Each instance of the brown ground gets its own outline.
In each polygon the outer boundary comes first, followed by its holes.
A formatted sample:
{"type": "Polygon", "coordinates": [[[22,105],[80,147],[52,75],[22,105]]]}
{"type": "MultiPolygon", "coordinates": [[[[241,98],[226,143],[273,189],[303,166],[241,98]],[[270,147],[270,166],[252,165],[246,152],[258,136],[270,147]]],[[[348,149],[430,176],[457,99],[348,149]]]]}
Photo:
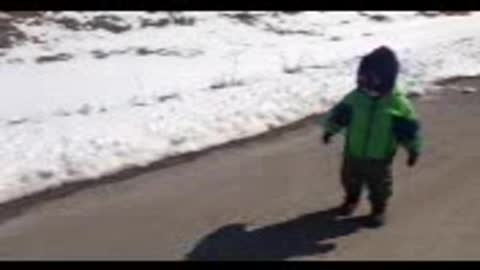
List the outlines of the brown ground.
{"type": "MultiPolygon", "coordinates": [[[[84,189],[66,197],[43,201],[32,208],[23,202],[26,212],[15,218],[8,219],[21,204],[0,213],[3,221],[0,227],[0,258],[7,259],[164,259],[168,260],[201,259],[401,259],[480,259],[480,213],[477,208],[480,203],[480,145],[477,141],[480,136],[480,93],[462,94],[456,91],[448,91],[418,101],[418,110],[423,120],[426,138],[426,151],[417,167],[408,170],[405,165],[405,156],[403,152],[396,159],[394,194],[390,210],[389,223],[386,227],[374,230],[363,228],[358,221],[360,216],[368,213],[368,204],[364,203],[355,217],[348,219],[332,219],[327,210],[337,204],[342,196],[338,180],[340,160],[341,138],[336,138],[335,143],[327,147],[320,143],[321,130],[309,119],[296,127],[267,138],[213,151],[193,161],[161,169],[148,169],[128,180],[84,189]]],[[[451,85],[472,85],[480,89],[480,79],[465,79],[458,81],[451,81],[451,85]]]]}

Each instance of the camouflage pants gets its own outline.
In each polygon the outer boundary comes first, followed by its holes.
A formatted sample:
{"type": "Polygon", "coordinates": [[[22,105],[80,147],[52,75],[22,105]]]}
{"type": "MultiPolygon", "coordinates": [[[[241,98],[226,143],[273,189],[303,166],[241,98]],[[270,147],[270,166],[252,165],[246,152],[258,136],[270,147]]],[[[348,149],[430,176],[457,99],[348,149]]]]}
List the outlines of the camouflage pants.
{"type": "Polygon", "coordinates": [[[342,185],[346,194],[345,193],[347,202],[357,203],[361,197],[364,185],[366,186],[369,192],[369,199],[374,210],[383,211],[386,206],[387,201],[392,194],[392,161],[366,160],[361,160],[345,157],[343,161],[341,175],[342,185]]]}

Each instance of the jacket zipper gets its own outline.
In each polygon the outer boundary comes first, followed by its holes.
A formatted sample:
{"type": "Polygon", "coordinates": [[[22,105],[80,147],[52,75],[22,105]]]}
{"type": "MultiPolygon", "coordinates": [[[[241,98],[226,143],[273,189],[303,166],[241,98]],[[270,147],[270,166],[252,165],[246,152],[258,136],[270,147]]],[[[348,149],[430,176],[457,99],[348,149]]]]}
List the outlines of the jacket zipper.
{"type": "Polygon", "coordinates": [[[370,140],[372,129],[373,123],[372,119],[374,118],[374,114],[376,110],[378,101],[377,100],[373,100],[373,104],[370,107],[370,109],[368,121],[368,127],[367,132],[366,141],[364,145],[364,149],[363,154],[364,158],[366,158],[370,140]]]}

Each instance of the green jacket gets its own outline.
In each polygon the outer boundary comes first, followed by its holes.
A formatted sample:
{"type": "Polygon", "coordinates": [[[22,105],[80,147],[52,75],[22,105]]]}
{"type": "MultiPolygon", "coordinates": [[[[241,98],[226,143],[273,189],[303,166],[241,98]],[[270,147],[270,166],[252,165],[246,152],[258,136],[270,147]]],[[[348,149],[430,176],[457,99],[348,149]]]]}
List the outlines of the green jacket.
{"type": "Polygon", "coordinates": [[[390,95],[375,99],[369,96],[363,90],[357,89],[348,94],[335,106],[330,111],[327,115],[325,126],[326,131],[332,134],[336,134],[344,128],[346,128],[346,141],[344,153],[350,157],[361,159],[392,160],[397,151],[398,145],[402,145],[409,151],[420,153],[422,144],[422,139],[420,135],[420,127],[415,110],[406,95],[396,90],[390,95]]]}

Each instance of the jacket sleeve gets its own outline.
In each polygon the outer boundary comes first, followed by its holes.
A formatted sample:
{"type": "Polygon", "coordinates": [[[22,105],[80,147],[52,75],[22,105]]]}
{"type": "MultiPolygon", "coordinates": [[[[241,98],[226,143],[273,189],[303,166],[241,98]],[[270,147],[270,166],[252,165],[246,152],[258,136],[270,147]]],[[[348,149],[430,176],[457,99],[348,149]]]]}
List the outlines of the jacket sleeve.
{"type": "Polygon", "coordinates": [[[394,116],[393,123],[393,130],[395,135],[398,142],[409,151],[419,154],[421,153],[423,145],[423,139],[421,133],[421,124],[413,106],[406,96],[401,99],[402,110],[402,114],[394,116]]]}
{"type": "Polygon", "coordinates": [[[349,125],[352,117],[352,107],[349,102],[349,94],[338,103],[326,114],[325,119],[322,124],[325,129],[325,131],[333,135],[339,132],[344,128],[349,125]]]}

